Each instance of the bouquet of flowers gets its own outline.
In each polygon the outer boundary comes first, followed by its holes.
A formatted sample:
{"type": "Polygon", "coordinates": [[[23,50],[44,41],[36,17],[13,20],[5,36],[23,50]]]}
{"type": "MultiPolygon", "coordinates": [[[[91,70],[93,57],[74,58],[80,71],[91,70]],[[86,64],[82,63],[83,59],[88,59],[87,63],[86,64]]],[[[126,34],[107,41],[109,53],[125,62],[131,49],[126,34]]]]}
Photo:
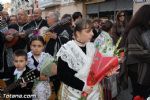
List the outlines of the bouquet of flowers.
{"type": "Polygon", "coordinates": [[[41,64],[40,72],[45,75],[47,76],[51,76],[52,75],[52,71],[51,70],[53,66],[52,66],[54,62],[55,64],[54,59],[55,58],[50,57],[52,56],[46,55],[42,63],[41,64]]]}
{"type": "MultiPolygon", "coordinates": [[[[90,70],[87,80],[87,85],[92,87],[93,86],[97,84],[99,82],[106,76],[107,76],[108,73],[115,68],[119,67],[118,66],[118,58],[116,57],[107,57],[103,56],[98,50],[94,53],[96,54],[94,55],[92,64],[90,70]]],[[[81,95],[81,98],[78,100],[86,100],[86,99],[88,95],[87,93],[83,91],[81,95]]]]}

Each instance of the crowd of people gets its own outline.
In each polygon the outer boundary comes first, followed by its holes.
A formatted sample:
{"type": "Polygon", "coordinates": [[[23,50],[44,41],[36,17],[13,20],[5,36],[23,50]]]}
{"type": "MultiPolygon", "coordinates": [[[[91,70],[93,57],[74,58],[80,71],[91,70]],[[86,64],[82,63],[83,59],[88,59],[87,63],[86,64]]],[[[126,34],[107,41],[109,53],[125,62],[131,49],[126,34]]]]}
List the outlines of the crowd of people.
{"type": "MultiPolygon", "coordinates": [[[[22,80],[19,85],[8,91],[11,94],[20,94],[24,95],[28,94],[32,94],[36,95],[36,98],[27,98],[33,100],[49,100],[53,90],[56,94],[55,99],[58,100],[79,100],[81,97],[82,91],[86,92],[88,95],[86,99],[89,100],[117,100],[117,97],[122,90],[125,86],[121,84],[127,83],[128,76],[130,77],[132,85],[132,93],[133,97],[132,100],[146,100],[150,95],[150,76],[149,72],[150,68],[149,64],[150,44],[149,32],[150,28],[150,5],[143,5],[133,16],[130,20],[131,21],[127,20],[126,13],[123,11],[118,11],[116,17],[115,21],[108,20],[104,21],[98,18],[93,20],[84,18],[80,12],[75,12],[71,15],[72,14],[64,14],[60,19],[57,13],[52,11],[48,13],[45,19],[42,18],[42,12],[40,8],[35,8],[33,12],[33,17],[27,14],[25,10],[21,9],[18,11],[17,15],[13,15],[9,16],[7,12],[4,11],[0,12],[0,58],[0,79],[5,80],[8,86],[13,83],[18,82],[21,78],[22,80]],[[110,57],[117,56],[119,60],[119,68],[112,69],[105,75],[107,79],[113,76],[117,79],[115,80],[116,84],[116,88],[113,88],[114,86],[113,82],[106,83],[111,85],[110,95],[107,94],[104,88],[108,89],[108,87],[104,87],[105,82],[98,83],[92,87],[88,86],[86,82],[88,75],[93,59],[96,49],[104,56],[110,57]],[[31,70],[35,70],[41,74],[35,79],[27,82],[23,79],[31,70]],[[112,93],[117,89],[117,95],[112,93]],[[50,86],[50,80],[54,84],[50,86]]],[[[16,100],[19,98],[9,98],[16,100]]]]}

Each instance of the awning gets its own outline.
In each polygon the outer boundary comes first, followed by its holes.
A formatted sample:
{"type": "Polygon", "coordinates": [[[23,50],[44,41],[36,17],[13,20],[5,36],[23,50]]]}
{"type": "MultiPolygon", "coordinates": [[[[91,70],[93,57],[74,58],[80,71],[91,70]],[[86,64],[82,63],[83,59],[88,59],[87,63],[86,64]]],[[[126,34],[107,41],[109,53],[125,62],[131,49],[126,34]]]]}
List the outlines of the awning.
{"type": "Polygon", "coordinates": [[[112,0],[104,2],[93,4],[87,4],[87,14],[92,14],[102,12],[111,11],[126,10],[132,10],[133,8],[133,0],[112,0]]]}
{"type": "Polygon", "coordinates": [[[117,5],[116,3],[117,7],[116,5],[116,10],[133,10],[133,0],[117,0],[117,5]]]}
{"type": "Polygon", "coordinates": [[[99,4],[88,4],[87,7],[87,14],[92,14],[100,12],[99,11],[99,4]]]}
{"type": "Polygon", "coordinates": [[[99,12],[112,11],[114,11],[116,7],[116,2],[115,1],[117,0],[112,0],[108,2],[99,3],[99,12]]]}

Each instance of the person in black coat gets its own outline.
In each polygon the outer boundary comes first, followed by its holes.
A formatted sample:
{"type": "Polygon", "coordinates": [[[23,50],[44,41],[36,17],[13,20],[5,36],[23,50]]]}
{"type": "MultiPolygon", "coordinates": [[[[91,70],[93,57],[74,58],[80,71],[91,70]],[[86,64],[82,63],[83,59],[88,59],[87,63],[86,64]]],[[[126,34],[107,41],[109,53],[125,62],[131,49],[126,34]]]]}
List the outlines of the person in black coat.
{"type": "Polygon", "coordinates": [[[48,27],[47,21],[44,19],[42,19],[41,15],[42,17],[42,12],[40,8],[35,8],[34,11],[34,20],[30,22],[30,24],[33,28],[34,27],[39,30],[43,27],[48,27]]]}
{"type": "MultiPolygon", "coordinates": [[[[45,51],[46,52],[50,54],[55,57],[56,55],[56,54],[61,46],[62,45],[72,39],[73,31],[71,27],[72,25],[71,20],[70,18],[70,22],[69,22],[64,25],[57,25],[52,31],[53,34],[50,34],[50,38],[51,37],[48,42],[46,46],[45,51]]],[[[47,20],[49,27],[53,26],[53,25],[57,24],[58,20],[58,15],[54,12],[49,12],[48,17],[47,15],[47,20]]],[[[70,17],[71,19],[71,15],[67,14],[65,14],[59,22],[61,22],[66,18],[70,17]]]]}
{"type": "MultiPolygon", "coordinates": [[[[10,91],[10,94],[15,95],[23,95],[21,96],[28,95],[32,95],[32,92],[33,82],[28,82],[30,83],[26,83],[28,84],[24,86],[20,84],[21,85],[19,85],[15,88],[10,91]]],[[[10,81],[8,81],[13,83],[17,81],[16,79],[16,75],[14,75],[16,72],[15,66],[13,70],[12,68],[12,72],[14,72],[12,75],[12,77],[10,81]]],[[[25,66],[25,69],[20,77],[25,77],[26,74],[30,71],[32,71],[28,68],[30,67],[25,66]]],[[[32,98],[23,98],[25,97],[21,98],[22,99],[24,99],[27,100],[25,99],[32,100],[32,98]]],[[[15,98],[15,100],[17,99],[19,98],[15,98]]]]}
{"type": "MultiPolygon", "coordinates": [[[[10,79],[8,83],[10,83],[10,84],[15,82],[19,82],[17,81],[23,77],[26,77],[26,74],[30,71],[32,70],[28,68],[30,67],[28,67],[26,66],[27,62],[27,53],[25,51],[21,50],[18,50],[14,52],[14,65],[15,65],[10,71],[11,75],[10,79]]],[[[15,89],[12,89],[9,93],[12,95],[20,95],[24,96],[27,95],[31,95],[32,93],[33,82],[28,82],[27,84],[25,79],[25,82],[21,82],[17,85],[18,86],[13,88],[15,89]]],[[[14,98],[10,98],[14,100],[20,99],[23,100],[23,99],[25,100],[27,99],[32,100],[32,97],[28,98],[24,97],[19,98],[18,97],[14,98]]]]}
{"type": "Polygon", "coordinates": [[[125,46],[125,63],[128,74],[131,80],[132,87],[133,91],[132,90],[133,100],[144,100],[148,98],[150,94],[150,62],[150,36],[149,32],[150,28],[150,14],[149,9],[150,11],[150,5],[144,5],[137,11],[130,21],[128,26],[125,31],[125,33],[123,36],[123,40],[124,40],[122,44],[125,44],[122,46],[125,46]]]}
{"type": "Polygon", "coordinates": [[[4,59],[3,55],[4,49],[4,44],[5,38],[3,34],[3,33],[0,32],[0,45],[1,43],[0,50],[0,79],[3,78],[3,72],[4,70],[3,71],[4,67],[4,59]]]}
{"type": "Polygon", "coordinates": [[[12,24],[8,26],[9,31],[11,28],[11,31],[7,33],[6,31],[5,40],[6,38],[5,43],[5,48],[6,46],[4,55],[5,59],[4,57],[5,61],[5,78],[9,78],[10,77],[9,72],[9,71],[13,65],[13,58],[12,56],[14,51],[18,50],[19,49],[26,49],[27,45],[29,41],[29,39],[27,35],[26,36],[26,32],[23,32],[30,28],[30,26],[27,22],[27,15],[25,11],[23,10],[19,10],[17,15],[18,23],[16,24],[12,24]],[[19,35],[18,37],[11,34],[16,33],[14,32],[20,32],[18,33],[19,35]],[[13,40],[16,39],[16,41],[13,40]],[[12,45],[7,45],[10,44],[12,45]]]}
{"type": "MultiPolygon", "coordinates": [[[[28,23],[27,22],[27,15],[25,11],[23,10],[19,10],[18,13],[17,17],[18,21],[18,23],[17,24],[13,24],[8,26],[8,29],[13,29],[19,32],[19,37],[17,41],[12,47],[13,51],[17,50],[18,49],[25,49],[28,43],[29,39],[26,31],[30,29],[31,27],[32,26],[28,23]]],[[[9,39],[11,42],[14,37],[15,39],[15,37],[11,35],[10,34],[8,39],[9,39]]],[[[7,36],[8,38],[8,35],[7,36]]]]}
{"type": "MultiPolygon", "coordinates": [[[[65,25],[61,25],[54,28],[52,32],[46,33],[48,34],[46,35],[51,37],[48,42],[45,49],[45,52],[50,54],[51,55],[55,58],[57,53],[61,46],[62,45],[67,42],[71,39],[72,39],[72,36],[73,32],[71,28],[71,20],[70,23],[66,23],[65,25]]],[[[53,12],[49,12],[47,17],[47,21],[50,28],[51,27],[56,24],[57,24],[58,20],[58,16],[57,13],[53,12]]],[[[53,76],[50,78],[54,85],[54,89],[56,94],[57,94],[60,86],[60,82],[57,76],[58,75],[54,76],[53,76]]],[[[64,18],[68,17],[72,17],[69,15],[65,15],[63,16],[61,22],[64,18]]]]}

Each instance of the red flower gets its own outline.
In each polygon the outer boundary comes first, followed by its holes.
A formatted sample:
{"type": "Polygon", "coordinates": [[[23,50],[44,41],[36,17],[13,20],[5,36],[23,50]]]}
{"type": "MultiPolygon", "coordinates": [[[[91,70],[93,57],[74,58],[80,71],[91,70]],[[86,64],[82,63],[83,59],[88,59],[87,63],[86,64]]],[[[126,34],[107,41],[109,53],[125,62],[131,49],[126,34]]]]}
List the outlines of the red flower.
{"type": "MultiPolygon", "coordinates": [[[[87,85],[89,86],[93,86],[99,82],[106,76],[107,76],[107,73],[111,70],[117,67],[118,67],[118,58],[116,57],[106,57],[104,56],[97,50],[95,53],[92,64],[90,70],[87,80],[87,85]]],[[[82,97],[88,96],[88,95],[87,93],[86,95],[84,91],[82,94],[82,97]]],[[[85,99],[79,99],[82,100],[87,100],[85,99]]]]}

